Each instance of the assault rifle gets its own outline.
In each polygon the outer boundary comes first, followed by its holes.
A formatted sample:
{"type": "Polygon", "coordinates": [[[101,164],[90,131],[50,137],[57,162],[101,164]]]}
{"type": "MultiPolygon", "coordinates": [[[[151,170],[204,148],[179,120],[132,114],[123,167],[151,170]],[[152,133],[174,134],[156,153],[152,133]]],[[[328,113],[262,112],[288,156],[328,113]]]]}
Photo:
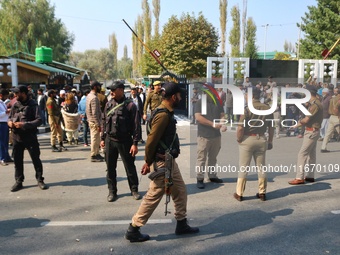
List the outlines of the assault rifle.
{"type": "Polygon", "coordinates": [[[171,188],[171,187],[173,184],[172,174],[173,168],[173,156],[171,155],[169,150],[168,149],[165,153],[165,180],[164,178],[165,186],[165,192],[166,196],[165,207],[165,217],[169,212],[167,207],[169,202],[170,202],[171,188]]]}

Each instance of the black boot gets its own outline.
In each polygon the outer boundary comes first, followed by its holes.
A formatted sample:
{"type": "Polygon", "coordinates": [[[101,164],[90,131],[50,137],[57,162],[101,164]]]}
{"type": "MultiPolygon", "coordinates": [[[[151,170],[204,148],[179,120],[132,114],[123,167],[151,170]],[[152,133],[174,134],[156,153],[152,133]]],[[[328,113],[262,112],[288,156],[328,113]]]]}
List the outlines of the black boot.
{"type": "Polygon", "coordinates": [[[177,223],[175,233],[177,235],[187,234],[191,234],[198,233],[199,232],[199,228],[195,227],[191,227],[187,224],[187,220],[186,218],[182,220],[178,220],[177,223]]]}
{"type": "Polygon", "coordinates": [[[150,236],[146,234],[142,234],[140,231],[140,227],[133,227],[132,224],[130,224],[128,229],[125,234],[125,239],[129,240],[131,242],[142,242],[146,241],[150,239],[150,236]]]}
{"type": "Polygon", "coordinates": [[[53,145],[52,148],[52,152],[60,152],[60,150],[55,146],[57,145],[53,145]]]}
{"type": "Polygon", "coordinates": [[[59,149],[60,153],[62,151],[67,151],[67,148],[63,146],[63,142],[60,142],[59,145],[59,149]]]}

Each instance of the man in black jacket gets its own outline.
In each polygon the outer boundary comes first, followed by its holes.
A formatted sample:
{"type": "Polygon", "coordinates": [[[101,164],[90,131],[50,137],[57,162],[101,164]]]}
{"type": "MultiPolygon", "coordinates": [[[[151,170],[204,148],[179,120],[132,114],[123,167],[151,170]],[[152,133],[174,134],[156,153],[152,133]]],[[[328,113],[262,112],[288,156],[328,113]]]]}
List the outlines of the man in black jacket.
{"type": "Polygon", "coordinates": [[[116,170],[117,166],[118,154],[120,155],[125,168],[132,197],[137,201],[141,198],[138,192],[138,178],[135,163],[135,156],[138,152],[137,144],[140,139],[140,117],[138,113],[136,105],[131,100],[126,98],[124,94],[124,84],[118,81],[109,87],[112,99],[106,104],[103,119],[103,130],[100,145],[106,149],[105,158],[107,166],[107,179],[109,194],[107,198],[108,202],[114,202],[117,198],[117,172],[116,170]]]}
{"type": "Polygon", "coordinates": [[[43,173],[43,167],[40,158],[40,150],[37,135],[37,127],[41,124],[41,120],[38,106],[36,102],[28,97],[28,89],[25,85],[20,85],[12,90],[16,95],[17,101],[11,109],[8,121],[8,125],[13,131],[13,154],[15,169],[15,181],[16,181],[11,190],[13,192],[17,191],[23,188],[22,182],[24,181],[24,165],[23,167],[24,150],[27,149],[32,159],[36,174],[35,176],[38,183],[39,188],[43,190],[48,188],[44,182],[43,173]]]}

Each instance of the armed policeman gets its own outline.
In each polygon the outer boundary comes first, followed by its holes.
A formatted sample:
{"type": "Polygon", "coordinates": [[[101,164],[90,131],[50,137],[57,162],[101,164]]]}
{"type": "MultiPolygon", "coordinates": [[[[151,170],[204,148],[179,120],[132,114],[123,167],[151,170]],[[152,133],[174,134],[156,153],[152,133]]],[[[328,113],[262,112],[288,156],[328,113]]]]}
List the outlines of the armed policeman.
{"type": "Polygon", "coordinates": [[[195,227],[190,227],[187,223],[187,196],[186,187],[177,164],[175,160],[178,156],[180,152],[178,136],[176,132],[176,121],[174,117],[174,109],[179,103],[181,99],[181,90],[177,83],[165,83],[163,89],[163,100],[161,104],[152,114],[149,123],[149,133],[145,148],[145,162],[141,170],[142,176],[152,172],[149,176],[151,180],[148,190],[138,210],[133,217],[130,225],[124,237],[131,242],[141,242],[149,240],[150,236],[140,232],[140,227],[144,226],[156,208],[165,193],[171,194],[175,209],[174,216],[177,220],[177,224],[175,232],[177,235],[198,233],[199,229],[195,227]]]}
{"type": "Polygon", "coordinates": [[[118,80],[112,86],[108,87],[111,91],[111,100],[105,105],[103,120],[103,131],[100,143],[101,147],[105,147],[105,159],[107,166],[107,179],[109,194],[107,198],[108,202],[114,202],[117,198],[117,166],[118,154],[121,156],[125,169],[131,193],[134,199],[139,200],[140,196],[138,192],[138,187],[139,183],[135,163],[135,156],[138,152],[137,144],[140,139],[140,130],[141,126],[140,121],[140,116],[135,105],[132,100],[126,98],[124,94],[124,84],[118,80]]]}

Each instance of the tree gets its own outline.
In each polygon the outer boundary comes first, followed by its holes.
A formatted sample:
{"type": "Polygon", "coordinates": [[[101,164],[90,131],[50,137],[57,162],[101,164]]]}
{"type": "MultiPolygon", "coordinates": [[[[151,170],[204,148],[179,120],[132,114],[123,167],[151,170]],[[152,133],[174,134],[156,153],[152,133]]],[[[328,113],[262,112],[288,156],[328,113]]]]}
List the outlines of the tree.
{"type": "Polygon", "coordinates": [[[158,38],[159,36],[159,24],[160,8],[160,0],[152,0],[153,6],[153,13],[155,18],[154,33],[154,37],[158,38]]]}
{"type": "Polygon", "coordinates": [[[222,56],[224,56],[226,52],[225,48],[226,36],[227,17],[227,0],[220,0],[219,6],[220,14],[220,18],[221,36],[221,50],[222,56]]]}
{"type": "MultiPolygon", "coordinates": [[[[132,34],[133,52],[133,76],[136,77],[140,76],[141,74],[140,68],[141,70],[140,64],[143,54],[143,46],[140,42],[135,36],[136,35],[132,34]]],[[[142,17],[140,15],[137,17],[137,21],[135,23],[134,30],[140,40],[143,40],[144,36],[144,26],[142,17]]]]}
{"type": "Polygon", "coordinates": [[[258,55],[257,54],[258,48],[256,45],[256,34],[257,28],[252,18],[250,16],[247,21],[246,34],[246,39],[245,52],[244,56],[253,59],[258,59],[258,55]]]}
{"type": "Polygon", "coordinates": [[[274,60],[290,60],[292,59],[290,54],[289,54],[282,52],[276,52],[275,57],[274,55],[274,60]]]}
{"type": "Polygon", "coordinates": [[[238,6],[234,6],[231,11],[232,20],[233,22],[233,26],[230,32],[229,39],[229,41],[231,45],[231,57],[240,57],[240,12],[238,6]]]}
{"type": "Polygon", "coordinates": [[[247,29],[246,31],[247,25],[247,0],[243,0],[243,4],[242,21],[242,54],[246,53],[245,52],[246,36],[247,29]]]}
{"type": "MultiPolygon", "coordinates": [[[[152,20],[148,0],[142,0],[142,4],[144,23],[144,41],[146,45],[148,44],[151,38],[151,32],[152,28],[151,26],[152,20]]],[[[143,36],[141,39],[143,40],[143,36]]]]}
{"type": "Polygon", "coordinates": [[[285,52],[288,52],[289,48],[289,44],[285,39],[284,46],[283,47],[285,52]]]}
{"type": "Polygon", "coordinates": [[[118,63],[117,67],[118,77],[116,78],[125,79],[130,78],[132,75],[132,61],[129,57],[128,59],[128,52],[126,44],[124,47],[124,53],[123,58],[118,61],[118,63]]]}
{"type": "MultiPolygon", "coordinates": [[[[305,13],[305,15],[302,19],[301,25],[301,29],[305,34],[305,38],[300,40],[300,58],[313,59],[318,59],[322,58],[321,54],[325,48],[330,49],[332,46],[340,36],[340,2],[337,0],[318,0],[317,6],[308,6],[309,13],[305,13]]],[[[335,59],[340,60],[340,48],[338,45],[333,51],[329,57],[331,59],[335,59]]],[[[296,25],[300,27],[300,23],[296,25]]]]}
{"type": "MultiPolygon", "coordinates": [[[[141,64],[142,68],[142,75],[144,76],[152,74],[158,74],[162,73],[163,69],[162,68],[158,63],[151,55],[149,52],[145,52],[143,56],[141,64]]],[[[157,49],[159,45],[160,41],[160,39],[155,37],[149,43],[148,47],[152,49],[157,49]]]]}
{"type": "Polygon", "coordinates": [[[86,50],[83,54],[82,58],[79,61],[77,67],[84,69],[90,72],[91,78],[92,80],[96,79],[97,80],[112,80],[114,77],[114,70],[113,61],[114,57],[112,53],[109,49],[101,49],[99,50],[86,50]]]}
{"type": "Polygon", "coordinates": [[[67,59],[74,41],[74,35],[69,33],[60,19],[55,18],[55,7],[50,5],[49,1],[45,0],[0,0],[0,55],[10,54],[19,51],[35,54],[35,47],[46,46],[52,48],[53,52],[53,59],[60,62],[65,62],[67,59]]]}
{"type": "Polygon", "coordinates": [[[113,72],[116,79],[117,73],[118,53],[118,43],[115,32],[114,34],[113,32],[109,37],[109,48],[113,55],[113,72]]]}
{"type": "Polygon", "coordinates": [[[181,17],[172,16],[164,26],[161,37],[162,44],[158,45],[162,54],[161,59],[163,62],[164,66],[171,70],[180,74],[186,74],[188,78],[196,76],[200,77],[204,77],[206,73],[206,60],[208,56],[216,56],[216,52],[218,45],[218,33],[213,25],[206,20],[202,13],[199,13],[197,18],[183,13],[181,17]]]}

